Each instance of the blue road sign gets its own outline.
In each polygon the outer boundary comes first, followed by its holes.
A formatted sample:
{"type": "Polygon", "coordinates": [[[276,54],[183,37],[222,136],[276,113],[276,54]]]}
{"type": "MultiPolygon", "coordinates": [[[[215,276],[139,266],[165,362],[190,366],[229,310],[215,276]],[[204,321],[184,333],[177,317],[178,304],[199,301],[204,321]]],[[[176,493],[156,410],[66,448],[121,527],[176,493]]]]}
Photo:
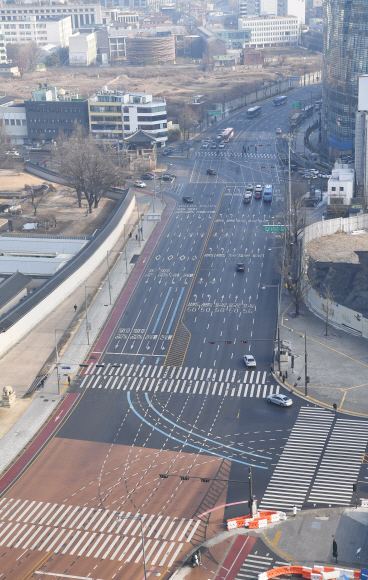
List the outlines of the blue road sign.
{"type": "Polygon", "coordinates": [[[69,366],[62,366],[62,368],[61,366],[62,370],[69,370],[72,368],[69,366]]]}

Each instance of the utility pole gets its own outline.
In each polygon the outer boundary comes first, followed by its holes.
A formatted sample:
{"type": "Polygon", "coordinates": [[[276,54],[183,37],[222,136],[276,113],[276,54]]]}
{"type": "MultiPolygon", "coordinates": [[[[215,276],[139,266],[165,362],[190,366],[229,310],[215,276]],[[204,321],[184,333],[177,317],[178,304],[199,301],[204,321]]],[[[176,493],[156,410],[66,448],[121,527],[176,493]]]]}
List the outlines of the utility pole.
{"type": "Polygon", "coordinates": [[[307,396],[307,387],[308,382],[307,363],[307,342],[306,331],[304,332],[305,344],[305,396],[307,396]]]}

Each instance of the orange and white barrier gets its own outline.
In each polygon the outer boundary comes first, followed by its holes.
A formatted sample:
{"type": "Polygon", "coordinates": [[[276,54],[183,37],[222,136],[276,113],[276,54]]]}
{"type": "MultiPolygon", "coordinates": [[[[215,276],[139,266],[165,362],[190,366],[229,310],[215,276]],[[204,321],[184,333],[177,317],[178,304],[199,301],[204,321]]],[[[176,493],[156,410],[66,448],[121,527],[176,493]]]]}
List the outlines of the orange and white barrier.
{"type": "Polygon", "coordinates": [[[339,578],[342,574],[346,575],[350,580],[359,579],[360,575],[360,570],[346,569],[323,566],[316,566],[312,568],[308,567],[293,565],[271,569],[258,575],[258,580],[267,580],[286,574],[296,574],[300,575],[304,578],[311,580],[326,580],[334,578],[335,579],[339,578]]]}
{"type": "Polygon", "coordinates": [[[270,523],[278,522],[282,520],[286,520],[286,515],[284,512],[274,511],[260,511],[254,516],[248,515],[241,517],[227,520],[227,530],[243,527],[247,527],[250,529],[261,528],[265,527],[270,523]]]}

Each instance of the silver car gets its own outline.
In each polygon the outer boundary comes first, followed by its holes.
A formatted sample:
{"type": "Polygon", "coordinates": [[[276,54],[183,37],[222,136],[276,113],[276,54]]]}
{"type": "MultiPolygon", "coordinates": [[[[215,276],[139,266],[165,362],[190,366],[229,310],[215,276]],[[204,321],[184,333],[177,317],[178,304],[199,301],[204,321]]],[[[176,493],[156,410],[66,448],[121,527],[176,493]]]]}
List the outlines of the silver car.
{"type": "Polygon", "coordinates": [[[249,367],[256,367],[256,362],[253,356],[251,355],[244,355],[243,357],[243,361],[246,366],[249,367]]]}
{"type": "Polygon", "coordinates": [[[267,397],[267,401],[270,403],[273,403],[283,407],[290,406],[291,406],[293,402],[290,398],[285,395],[281,394],[272,394],[267,397]]]}

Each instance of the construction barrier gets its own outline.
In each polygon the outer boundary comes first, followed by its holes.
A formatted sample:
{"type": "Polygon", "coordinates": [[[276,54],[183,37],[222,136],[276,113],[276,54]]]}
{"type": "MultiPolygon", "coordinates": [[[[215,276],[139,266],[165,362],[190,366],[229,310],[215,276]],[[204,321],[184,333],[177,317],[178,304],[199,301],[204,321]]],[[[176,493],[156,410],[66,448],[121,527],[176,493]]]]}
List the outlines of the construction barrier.
{"type": "Polygon", "coordinates": [[[243,527],[247,527],[250,529],[262,528],[267,526],[270,523],[278,522],[286,519],[286,515],[284,512],[272,511],[260,511],[254,516],[249,515],[237,518],[227,520],[227,530],[243,527]]]}
{"type": "Polygon", "coordinates": [[[336,579],[343,575],[347,576],[349,579],[356,580],[360,578],[360,570],[345,569],[325,566],[316,566],[312,568],[303,566],[291,565],[271,569],[258,575],[258,580],[268,580],[282,575],[293,574],[300,575],[304,578],[312,580],[327,580],[332,578],[336,579]]]}
{"type": "Polygon", "coordinates": [[[361,507],[368,507],[368,499],[361,499],[361,507]]]}

